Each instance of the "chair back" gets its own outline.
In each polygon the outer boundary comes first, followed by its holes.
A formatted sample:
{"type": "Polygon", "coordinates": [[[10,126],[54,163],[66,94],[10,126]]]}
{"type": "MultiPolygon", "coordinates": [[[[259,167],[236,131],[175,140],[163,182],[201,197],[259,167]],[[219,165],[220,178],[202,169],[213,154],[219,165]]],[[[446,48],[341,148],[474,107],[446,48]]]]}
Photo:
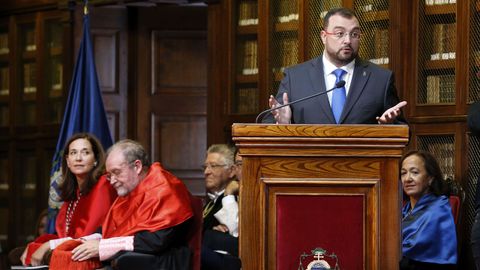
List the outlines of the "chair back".
{"type": "Polygon", "coordinates": [[[202,236],[203,216],[202,211],[203,213],[203,201],[198,197],[191,195],[191,204],[194,215],[191,229],[187,238],[188,240],[188,244],[192,252],[191,265],[190,269],[195,270],[200,270],[201,266],[201,248],[202,236]]]}
{"type": "Polygon", "coordinates": [[[459,196],[453,195],[452,194],[449,198],[450,205],[451,207],[452,213],[454,220],[456,226],[458,222],[458,218],[460,211],[460,200],[459,196]]]}

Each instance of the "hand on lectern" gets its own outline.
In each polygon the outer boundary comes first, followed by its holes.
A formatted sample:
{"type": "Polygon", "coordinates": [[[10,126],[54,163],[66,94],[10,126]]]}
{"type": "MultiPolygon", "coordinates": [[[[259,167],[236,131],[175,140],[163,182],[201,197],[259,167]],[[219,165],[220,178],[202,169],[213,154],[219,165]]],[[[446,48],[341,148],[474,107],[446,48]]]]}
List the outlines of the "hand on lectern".
{"type": "MultiPolygon", "coordinates": [[[[273,110],[272,113],[275,119],[277,124],[290,124],[292,113],[290,106],[286,106],[277,110],[273,110]]],[[[271,95],[269,99],[269,105],[271,109],[273,109],[281,105],[275,98],[271,95]]],[[[283,104],[285,104],[289,103],[289,101],[287,93],[283,93],[283,104]]]]}
{"type": "Polygon", "coordinates": [[[407,105],[407,101],[403,101],[401,102],[389,109],[384,112],[381,117],[377,117],[376,119],[378,122],[378,124],[390,124],[394,122],[397,117],[401,114],[401,108],[407,105]]]}

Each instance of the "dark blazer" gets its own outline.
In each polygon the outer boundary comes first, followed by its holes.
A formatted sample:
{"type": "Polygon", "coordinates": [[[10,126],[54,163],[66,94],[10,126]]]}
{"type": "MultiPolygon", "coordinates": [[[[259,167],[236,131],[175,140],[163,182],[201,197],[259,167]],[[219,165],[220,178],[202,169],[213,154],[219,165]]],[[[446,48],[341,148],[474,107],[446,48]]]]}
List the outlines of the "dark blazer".
{"type": "MultiPolygon", "coordinates": [[[[221,194],[217,199],[214,204],[214,205],[207,215],[203,217],[203,231],[207,230],[211,230],[214,227],[220,224],[218,221],[214,216],[214,214],[218,212],[223,206],[222,204],[222,200],[225,194],[221,194]]],[[[208,206],[208,202],[204,207],[204,211],[206,206],[208,206]]]]}
{"type": "MultiPolygon", "coordinates": [[[[394,84],[394,77],[391,71],[380,67],[370,62],[357,58],[355,65],[354,72],[345,105],[340,121],[341,124],[377,124],[376,117],[381,115],[388,109],[396,105],[399,101],[394,84]]],[[[282,96],[285,91],[288,94],[289,100],[292,101],[320,92],[326,91],[323,66],[322,56],[316,58],[286,69],[277,94],[276,99],[282,103],[282,96]]],[[[292,123],[303,124],[336,124],[329,102],[327,94],[300,102],[291,106],[292,112],[292,123]]],[[[265,118],[263,122],[274,122],[274,118],[270,116],[265,118]]],[[[402,115],[396,121],[400,123],[406,123],[402,115]]]]}
{"type": "MultiPolygon", "coordinates": [[[[468,113],[467,120],[468,126],[473,135],[478,136],[480,136],[480,101],[477,101],[470,105],[468,113]]],[[[477,212],[480,208],[480,174],[477,182],[475,200],[475,208],[477,212]]],[[[480,231],[479,234],[478,238],[480,238],[480,231]]]]}
{"type": "Polygon", "coordinates": [[[467,118],[468,127],[473,134],[477,136],[480,136],[480,101],[477,101],[470,105],[467,118]]]}

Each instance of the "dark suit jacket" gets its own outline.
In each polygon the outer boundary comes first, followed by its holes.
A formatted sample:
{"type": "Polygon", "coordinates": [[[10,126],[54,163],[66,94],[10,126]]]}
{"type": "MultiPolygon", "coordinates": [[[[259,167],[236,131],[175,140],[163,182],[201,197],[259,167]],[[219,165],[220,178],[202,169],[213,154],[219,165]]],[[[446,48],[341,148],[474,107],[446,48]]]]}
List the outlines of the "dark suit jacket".
{"type": "MultiPolygon", "coordinates": [[[[340,121],[341,124],[377,124],[376,117],[381,115],[388,109],[396,105],[399,101],[394,84],[394,80],[393,73],[370,62],[357,58],[355,65],[354,72],[344,109],[340,121]]],[[[322,56],[316,58],[292,67],[287,68],[277,94],[276,99],[281,102],[284,91],[288,94],[289,100],[292,101],[320,92],[326,91],[323,66],[322,56]]],[[[326,93],[311,99],[300,102],[291,106],[292,112],[292,123],[301,124],[336,124],[326,93]]],[[[271,115],[262,122],[268,122],[273,123],[274,119],[271,115]]],[[[396,121],[400,123],[405,123],[404,117],[400,116],[396,121]]]]}
{"type": "MultiPolygon", "coordinates": [[[[209,213],[203,218],[203,231],[207,230],[211,230],[214,227],[220,224],[216,218],[215,219],[214,214],[218,212],[223,206],[222,204],[222,200],[224,196],[224,194],[223,194],[218,197],[209,213]]],[[[204,210],[208,204],[204,206],[204,210]]]]}
{"type": "Polygon", "coordinates": [[[480,136],[480,101],[477,101],[472,104],[471,104],[469,108],[467,120],[468,126],[470,130],[474,135],[479,136],[480,136]]]}
{"type": "MultiPolygon", "coordinates": [[[[480,101],[477,101],[470,105],[468,113],[467,120],[468,126],[473,135],[478,136],[480,136],[480,101]]],[[[480,208],[480,175],[477,181],[475,200],[475,208],[477,212],[480,208]]],[[[480,234],[478,237],[480,238],[480,234]]]]}

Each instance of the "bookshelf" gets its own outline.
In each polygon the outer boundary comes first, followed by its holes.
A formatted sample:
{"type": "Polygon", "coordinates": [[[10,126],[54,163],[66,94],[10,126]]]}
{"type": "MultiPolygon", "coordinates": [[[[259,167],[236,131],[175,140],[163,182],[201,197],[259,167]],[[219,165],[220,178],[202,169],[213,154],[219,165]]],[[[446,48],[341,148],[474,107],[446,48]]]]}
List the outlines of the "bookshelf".
{"type": "Polygon", "coordinates": [[[418,87],[416,103],[420,105],[447,105],[454,106],[456,102],[456,93],[455,88],[456,78],[455,73],[457,40],[456,39],[457,35],[456,31],[457,27],[456,11],[457,7],[454,1],[424,1],[420,1],[418,8],[418,30],[419,36],[417,37],[418,43],[417,51],[418,59],[418,87]]]}
{"type": "Polygon", "coordinates": [[[389,1],[381,1],[361,0],[355,2],[355,10],[358,14],[359,21],[362,28],[362,42],[360,43],[359,54],[362,58],[370,61],[385,68],[389,68],[390,43],[389,14],[389,1]]]}
{"type": "Polygon", "coordinates": [[[230,60],[237,66],[232,75],[232,83],[230,99],[229,113],[234,114],[250,114],[255,113],[258,109],[258,77],[259,70],[258,55],[258,26],[259,22],[258,15],[258,2],[255,0],[238,0],[232,2],[232,13],[237,15],[232,18],[235,31],[232,36],[236,58],[230,60]]]}
{"type": "Polygon", "coordinates": [[[8,31],[8,27],[5,23],[0,26],[0,128],[5,127],[9,125],[10,117],[9,109],[10,99],[10,81],[9,58],[10,54],[8,38],[9,33],[8,31]]]}
{"type": "Polygon", "coordinates": [[[56,10],[45,10],[39,11],[31,10],[25,13],[21,12],[0,16],[0,212],[2,223],[0,230],[0,244],[4,250],[23,245],[27,240],[32,238],[37,215],[46,207],[49,183],[49,172],[66,98],[65,79],[71,68],[64,69],[72,64],[70,45],[71,32],[70,13],[56,10]]]}

